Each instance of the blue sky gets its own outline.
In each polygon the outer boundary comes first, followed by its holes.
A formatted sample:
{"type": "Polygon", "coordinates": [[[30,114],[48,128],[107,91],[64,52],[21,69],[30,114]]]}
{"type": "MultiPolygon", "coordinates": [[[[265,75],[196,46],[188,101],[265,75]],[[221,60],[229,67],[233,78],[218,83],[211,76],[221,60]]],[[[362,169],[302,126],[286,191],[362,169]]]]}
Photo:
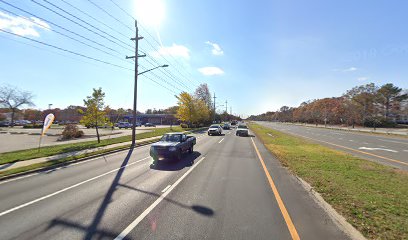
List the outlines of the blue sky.
{"type": "MultiPolygon", "coordinates": [[[[247,115],[276,110],[283,105],[296,106],[306,100],[340,95],[354,86],[373,82],[379,85],[390,82],[402,88],[408,88],[408,29],[405,25],[408,20],[408,1],[259,1],[221,1],[155,0],[161,4],[162,18],[159,25],[154,25],[146,19],[140,32],[146,38],[140,41],[140,49],[150,57],[140,60],[140,71],[162,64],[170,64],[168,68],[155,70],[140,76],[138,87],[138,109],[143,111],[149,108],[165,108],[176,104],[175,94],[183,90],[191,92],[199,83],[207,83],[211,91],[216,93],[218,105],[224,104],[226,99],[236,114],[247,115]],[[155,84],[151,79],[170,89],[155,84]]],[[[56,107],[64,108],[68,105],[82,105],[85,97],[91,93],[93,87],[102,87],[106,94],[106,102],[112,107],[131,108],[133,93],[133,72],[107,65],[34,43],[19,37],[0,32],[0,84],[9,84],[34,93],[36,107],[44,109],[51,103],[56,107]]],[[[32,16],[0,2],[0,7],[17,14],[19,17],[0,9],[0,29],[11,32],[131,69],[134,63],[124,59],[126,55],[132,55],[129,37],[133,37],[133,20],[108,0],[91,0],[127,26],[123,25],[86,0],[72,0],[68,2],[99,21],[94,20],[60,0],[48,1],[105,32],[101,32],[82,22],[76,21],[100,34],[95,34],[28,0],[14,1],[5,1],[48,21],[44,22],[31,18],[43,27],[21,18],[32,16]],[[108,52],[114,49],[116,58],[57,34],[55,30],[76,38],[81,38],[58,28],[52,22],[102,45],[96,45],[82,38],[82,41],[108,52]],[[110,41],[100,37],[106,33],[115,38],[110,41]]],[[[151,17],[159,14],[150,10],[143,11],[143,1],[152,2],[154,0],[112,0],[131,14],[135,14],[141,22],[144,13],[151,17]]],[[[60,11],[43,0],[34,0],[51,9],[60,11]]]]}

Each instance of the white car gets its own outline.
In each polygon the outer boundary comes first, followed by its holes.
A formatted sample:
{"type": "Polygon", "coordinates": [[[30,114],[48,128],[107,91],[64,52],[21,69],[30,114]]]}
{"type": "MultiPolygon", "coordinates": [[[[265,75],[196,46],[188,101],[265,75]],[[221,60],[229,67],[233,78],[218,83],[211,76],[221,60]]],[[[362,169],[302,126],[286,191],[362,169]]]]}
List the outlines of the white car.
{"type": "Polygon", "coordinates": [[[239,136],[249,136],[249,132],[247,126],[245,125],[240,124],[240,126],[239,124],[236,131],[236,135],[239,136]]]}
{"type": "Polygon", "coordinates": [[[117,127],[121,129],[122,128],[126,128],[124,129],[131,128],[132,128],[132,124],[131,124],[127,122],[119,122],[117,125],[117,127]]]}
{"type": "Polygon", "coordinates": [[[214,124],[210,126],[207,132],[209,136],[210,135],[222,135],[222,129],[220,125],[214,124]]]}

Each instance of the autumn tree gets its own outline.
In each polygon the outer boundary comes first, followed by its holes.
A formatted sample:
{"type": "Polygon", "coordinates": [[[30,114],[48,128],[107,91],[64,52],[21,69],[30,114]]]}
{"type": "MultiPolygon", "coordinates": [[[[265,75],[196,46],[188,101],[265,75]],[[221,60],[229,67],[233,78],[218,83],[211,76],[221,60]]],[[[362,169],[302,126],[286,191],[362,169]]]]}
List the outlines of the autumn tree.
{"type": "Polygon", "coordinates": [[[32,93],[18,89],[17,87],[7,86],[4,86],[0,87],[0,106],[3,106],[7,108],[11,111],[11,122],[10,126],[13,127],[14,125],[14,120],[15,114],[18,109],[19,108],[25,105],[29,106],[33,106],[34,105],[32,101],[33,97],[32,93]]]}
{"type": "Polygon", "coordinates": [[[386,121],[388,121],[389,120],[390,110],[399,109],[399,105],[401,101],[408,99],[408,94],[401,94],[402,90],[402,89],[398,87],[393,85],[392,83],[389,83],[382,86],[378,90],[378,95],[380,103],[383,105],[384,111],[384,116],[386,121]]]}
{"type": "Polygon", "coordinates": [[[194,96],[198,99],[204,101],[205,103],[209,109],[212,109],[212,99],[211,94],[210,92],[207,84],[200,84],[195,91],[195,92],[194,96]]]}
{"type": "Polygon", "coordinates": [[[107,120],[104,100],[105,94],[100,87],[99,89],[93,89],[93,92],[91,96],[87,96],[87,98],[83,100],[86,107],[86,109],[84,113],[83,111],[84,116],[82,117],[81,122],[82,124],[95,127],[97,136],[98,143],[100,143],[100,137],[98,129],[99,125],[104,124],[107,120]]]}
{"type": "Polygon", "coordinates": [[[210,111],[208,107],[204,101],[195,97],[190,94],[186,92],[182,92],[178,97],[177,95],[178,103],[178,107],[176,117],[180,120],[187,123],[191,126],[193,124],[202,123],[208,121],[210,117],[210,111]]]}

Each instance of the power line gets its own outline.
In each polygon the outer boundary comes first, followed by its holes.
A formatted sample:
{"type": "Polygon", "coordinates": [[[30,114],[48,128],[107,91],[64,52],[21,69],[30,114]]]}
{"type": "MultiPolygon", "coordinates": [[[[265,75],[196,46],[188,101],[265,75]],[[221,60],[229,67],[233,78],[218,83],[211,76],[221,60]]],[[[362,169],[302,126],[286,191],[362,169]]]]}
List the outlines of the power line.
{"type": "MultiPolygon", "coordinates": [[[[180,86],[184,88],[188,88],[190,90],[192,89],[176,78],[172,74],[171,72],[166,69],[160,69],[163,73],[164,74],[168,77],[177,82],[180,86]]],[[[149,56],[147,56],[149,57],[144,59],[153,66],[155,65],[148,59],[150,59],[158,65],[160,65],[153,57],[149,56]]]]}
{"type": "Polygon", "coordinates": [[[67,52],[72,54],[75,55],[92,60],[109,65],[119,68],[127,70],[133,71],[132,69],[128,68],[115,64],[105,61],[92,57],[79,53],[66,49],[50,44],[37,40],[27,37],[16,34],[2,29],[0,29],[0,31],[8,34],[23,38],[43,45],[57,49],[61,51],[67,52]]]}
{"type": "Polygon", "coordinates": [[[114,28],[108,25],[101,21],[89,14],[68,2],[64,0],[59,0],[61,1],[75,9],[88,17],[101,24],[113,31],[119,34],[124,37],[128,38],[128,36],[124,35],[122,32],[118,31],[114,28]]]}
{"type": "Polygon", "coordinates": [[[47,0],[41,0],[43,1],[54,7],[78,20],[95,29],[112,38],[124,44],[125,45],[130,46],[132,48],[129,44],[104,31],[97,27],[96,27],[89,23],[74,15],[61,8],[56,5],[52,3],[47,0]]]}
{"type": "Polygon", "coordinates": [[[92,1],[90,0],[86,0],[96,7],[105,13],[112,18],[118,22],[122,25],[129,29],[129,30],[133,31],[134,30],[127,25],[112,15],[107,11],[92,1]]]}
{"type": "Polygon", "coordinates": [[[35,21],[32,19],[22,16],[19,15],[13,12],[8,10],[1,7],[0,8],[1,10],[10,14],[16,16],[23,18],[28,21],[29,21],[39,26],[47,29],[57,33],[58,34],[63,36],[80,43],[84,45],[92,48],[99,51],[116,58],[121,60],[122,61],[129,63],[130,62],[125,61],[123,58],[116,55],[114,55],[106,51],[96,47],[77,39],[70,36],[59,31],[48,27],[42,24],[37,21],[35,21]]]}
{"type": "MultiPolygon", "coordinates": [[[[132,16],[129,12],[124,9],[118,4],[112,0],[109,1],[111,2],[123,12],[127,15],[134,20],[136,20],[136,18],[132,16]]],[[[143,31],[147,33],[158,45],[160,47],[162,47],[160,43],[151,35],[143,25],[139,24],[143,31]]],[[[182,76],[189,81],[192,82],[192,80],[181,73],[177,67],[175,67],[175,70],[182,76]]],[[[171,54],[170,56],[176,63],[176,64],[180,66],[181,65],[176,58],[174,58],[171,54]]],[[[154,50],[156,48],[146,39],[145,39],[148,44],[151,45],[154,50]]],[[[167,62],[169,62],[164,56],[163,57],[167,62]]],[[[196,81],[200,84],[202,83],[197,80],[196,81]]],[[[192,76],[190,72],[190,76],[192,76]]],[[[87,0],[89,1],[91,0],[87,0]]],[[[183,67],[182,65],[181,67],[183,67]]]]}
{"type": "Polygon", "coordinates": [[[56,27],[64,30],[72,34],[84,39],[97,45],[105,48],[116,53],[121,54],[121,53],[116,50],[105,45],[88,38],[82,35],[72,31],[55,23],[51,21],[49,21],[30,12],[16,6],[12,4],[6,2],[2,0],[0,0],[0,2],[1,2],[11,7],[28,14],[45,22],[56,27]]]}
{"type": "Polygon", "coordinates": [[[123,48],[129,50],[133,50],[130,48],[128,48],[112,40],[97,32],[75,21],[65,16],[50,8],[40,3],[35,0],[31,0],[31,1],[44,8],[50,11],[67,20],[89,31],[115,44],[123,48]]]}

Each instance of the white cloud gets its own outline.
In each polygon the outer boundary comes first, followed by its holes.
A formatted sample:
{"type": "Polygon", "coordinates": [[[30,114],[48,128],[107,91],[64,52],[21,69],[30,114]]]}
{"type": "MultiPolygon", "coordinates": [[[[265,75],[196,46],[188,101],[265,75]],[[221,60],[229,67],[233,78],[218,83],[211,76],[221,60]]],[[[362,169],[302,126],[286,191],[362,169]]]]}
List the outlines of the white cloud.
{"type": "Polygon", "coordinates": [[[356,79],[359,81],[365,81],[369,79],[368,77],[360,77],[356,79]]]}
{"type": "Polygon", "coordinates": [[[352,72],[358,70],[356,67],[349,67],[351,68],[344,69],[341,71],[346,72],[352,72]]]}
{"type": "Polygon", "coordinates": [[[224,72],[221,68],[215,67],[201,67],[203,68],[199,68],[198,71],[204,75],[208,76],[219,75],[223,75],[224,73],[224,72]]]}
{"type": "Polygon", "coordinates": [[[29,17],[16,16],[12,16],[0,11],[0,29],[6,30],[18,35],[23,36],[31,36],[38,37],[41,35],[38,31],[38,29],[50,30],[51,29],[49,25],[45,22],[37,18],[33,17],[27,18],[29,17]]]}
{"type": "Polygon", "coordinates": [[[172,46],[166,47],[160,47],[158,51],[151,52],[151,55],[155,57],[166,56],[170,55],[172,56],[179,57],[187,59],[191,58],[190,57],[190,50],[186,47],[182,45],[173,44],[172,46]]]}
{"type": "Polygon", "coordinates": [[[205,43],[213,47],[211,51],[213,55],[219,56],[224,54],[223,50],[221,48],[217,43],[213,43],[213,42],[208,41],[206,42],[205,43]]]}

